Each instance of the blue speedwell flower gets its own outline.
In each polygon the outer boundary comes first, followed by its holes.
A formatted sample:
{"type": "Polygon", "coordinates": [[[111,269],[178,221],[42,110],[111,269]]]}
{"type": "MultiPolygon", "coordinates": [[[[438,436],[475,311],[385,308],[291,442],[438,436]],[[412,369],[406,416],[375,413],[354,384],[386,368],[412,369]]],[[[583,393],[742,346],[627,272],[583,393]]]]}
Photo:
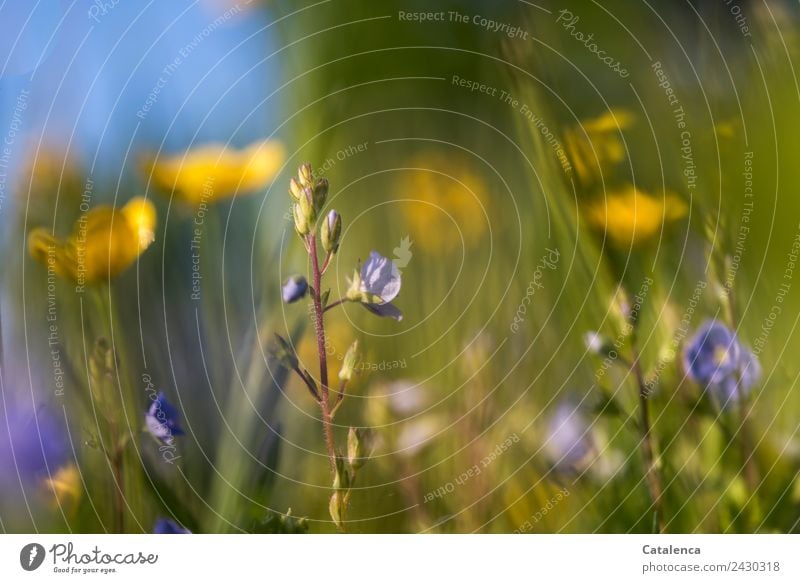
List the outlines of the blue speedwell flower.
{"type": "Polygon", "coordinates": [[[290,304],[302,299],[306,295],[308,288],[308,284],[306,278],[301,275],[295,275],[290,277],[282,287],[282,298],[285,303],[290,304]]]}
{"type": "Polygon", "coordinates": [[[545,447],[550,458],[556,469],[560,471],[572,472],[584,470],[593,458],[596,449],[590,426],[581,409],[571,398],[567,398],[559,404],[550,419],[548,427],[548,440],[545,447]]]}
{"type": "Polygon", "coordinates": [[[39,480],[53,474],[70,459],[66,428],[60,419],[45,408],[35,410],[27,406],[9,405],[0,416],[0,488],[6,483],[15,483],[19,484],[19,480],[39,480]]]}
{"type": "Polygon", "coordinates": [[[154,534],[192,534],[191,531],[179,525],[174,521],[170,519],[161,518],[156,521],[153,531],[154,534]]]}
{"type": "Polygon", "coordinates": [[[746,396],[759,379],[761,374],[760,366],[754,354],[740,343],[736,334],[723,324],[713,320],[703,324],[689,341],[683,355],[683,366],[687,376],[707,389],[713,398],[723,406],[736,402],[741,395],[746,396]]]}
{"type": "Polygon", "coordinates": [[[360,302],[371,311],[377,315],[402,320],[402,312],[391,303],[400,292],[401,284],[401,276],[398,268],[391,260],[382,256],[376,251],[372,251],[368,259],[362,266],[360,272],[355,272],[349,289],[347,293],[347,299],[360,302]]]}
{"type": "Polygon", "coordinates": [[[184,435],[184,432],[178,422],[178,411],[166,398],[162,391],[150,406],[145,415],[145,421],[147,429],[155,438],[165,443],[170,444],[174,436],[184,435]]]}

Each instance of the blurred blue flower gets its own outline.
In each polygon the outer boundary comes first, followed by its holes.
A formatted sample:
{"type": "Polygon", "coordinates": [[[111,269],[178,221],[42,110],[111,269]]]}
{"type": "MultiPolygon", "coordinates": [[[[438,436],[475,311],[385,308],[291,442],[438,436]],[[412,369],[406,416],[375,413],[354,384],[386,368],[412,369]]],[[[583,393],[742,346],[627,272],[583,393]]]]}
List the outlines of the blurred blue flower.
{"type": "Polygon", "coordinates": [[[161,518],[156,521],[153,532],[155,534],[192,534],[191,531],[179,525],[174,521],[170,519],[161,518]]]}
{"type": "Polygon", "coordinates": [[[145,415],[145,421],[147,429],[155,438],[165,443],[171,443],[174,436],[184,435],[184,432],[178,423],[178,411],[166,398],[162,391],[151,405],[145,415]]]}
{"type": "Polygon", "coordinates": [[[556,470],[568,472],[580,471],[588,466],[596,450],[590,426],[580,407],[569,397],[562,401],[557,407],[550,419],[548,427],[548,439],[545,445],[549,456],[556,470]]]}
{"type": "Polygon", "coordinates": [[[292,275],[282,287],[282,298],[285,303],[290,304],[301,299],[306,295],[308,288],[308,284],[306,278],[301,275],[292,275]]]}
{"type": "Polygon", "coordinates": [[[45,409],[34,411],[23,408],[5,408],[5,415],[0,417],[0,482],[7,479],[16,482],[20,480],[39,480],[55,473],[69,459],[69,445],[63,423],[45,409]]]}
{"type": "Polygon", "coordinates": [[[751,351],[741,345],[736,334],[723,324],[713,320],[703,324],[689,341],[683,355],[683,367],[688,377],[708,390],[713,398],[723,407],[738,400],[741,395],[747,395],[752,387],[757,383],[761,375],[761,369],[756,357],[751,351]]]}

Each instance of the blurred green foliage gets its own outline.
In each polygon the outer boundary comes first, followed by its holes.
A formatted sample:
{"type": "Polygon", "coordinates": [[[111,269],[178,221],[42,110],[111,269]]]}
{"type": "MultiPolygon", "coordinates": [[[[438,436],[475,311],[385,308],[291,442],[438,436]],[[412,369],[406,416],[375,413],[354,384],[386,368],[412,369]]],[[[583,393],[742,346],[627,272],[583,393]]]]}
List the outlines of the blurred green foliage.
{"type": "MultiPolygon", "coordinates": [[[[330,358],[336,367],[354,339],[363,346],[365,366],[336,420],[338,441],[345,442],[347,426],[374,428],[377,447],[354,489],[349,516],[351,532],[652,532],[655,523],[644,476],[636,383],[631,372],[615,363],[609,369],[583,345],[587,330],[620,337],[615,291],[620,285],[632,296],[651,278],[633,338],[624,338],[625,355],[634,345],[655,391],[648,398],[664,488],[663,514],[668,532],[797,532],[800,511],[797,373],[793,364],[799,301],[790,254],[800,226],[796,137],[799,120],[797,8],[787,2],[745,3],[751,36],[745,37],[730,13],[706,3],[563,2],[601,48],[623,61],[631,75],[622,79],[565,29],[557,8],[537,9],[524,2],[436,2],[435,10],[469,15],[469,22],[402,22],[397,12],[434,10],[428,1],[270,2],[281,44],[283,120],[276,132],[288,151],[285,168],[265,193],[212,206],[203,222],[202,301],[191,302],[193,211],[159,198],[157,242],[127,274],[79,298],[58,282],[59,326],[67,359],[67,394],[52,401],[67,408],[83,494],[73,509],[44,511],[40,530],[95,531],[111,527],[114,479],[97,443],[97,396],[89,392],[85,362],[98,338],[109,338],[120,365],[113,389],[125,403],[118,424],[130,429],[131,446],[124,455],[125,530],[148,532],[157,516],[170,516],[197,532],[334,532],[328,515],[329,475],[315,402],[269,353],[274,332],[288,336],[308,369],[315,356],[305,308],[280,304],[280,284],[290,273],[306,271],[304,255],[295,243],[285,191],[298,163],[309,159],[331,183],[330,201],[345,219],[342,250],[331,270],[332,297],[342,297],[353,267],[374,249],[403,263],[402,324],[376,319],[355,305],[329,315],[330,358]],[[729,286],[741,343],[753,348],[769,325],[759,359],[764,373],[748,404],[752,454],[758,475],[754,486],[745,480],[738,414],[717,410],[680,368],[679,324],[692,304],[691,329],[726,314],[725,285],[729,286]],[[688,210],[644,240],[624,246],[588,216],[585,209],[630,184],[658,200],[673,192],[688,210]],[[577,396],[588,411],[597,451],[588,466],[573,474],[556,472],[548,452],[549,418],[565,395],[577,396]],[[180,407],[187,435],[179,439],[180,464],[164,464],[156,445],[139,434],[150,381],[180,407]],[[584,124],[611,111],[630,116],[630,126],[582,152],[567,149],[568,134],[588,139],[584,124]],[[474,14],[519,27],[529,38],[512,39],[473,23],[474,14]],[[592,155],[619,142],[623,155],[609,163],[592,155]],[[689,133],[695,181],[686,175],[685,132],[689,133]],[[578,177],[574,156],[584,156],[588,171],[578,177]],[[559,257],[552,267],[536,268],[555,249],[559,257]],[[782,284],[790,285],[785,300],[777,300],[782,284]],[[290,508],[305,521],[279,515],[290,508]],[[679,102],[670,104],[665,78],[679,102]],[[565,170],[559,147],[574,167],[565,170]]],[[[26,343],[32,362],[48,363],[46,272],[18,250],[5,260],[5,291],[28,317],[26,343]]],[[[75,161],[68,177],[31,195],[35,208],[12,225],[18,242],[32,226],[54,223],[63,232],[74,222],[85,170],[75,161]],[[52,213],[56,191],[65,212],[52,213]]],[[[5,530],[31,530],[29,519],[3,511],[5,530]]],[[[145,181],[120,187],[120,201],[142,191],[145,181]]]]}

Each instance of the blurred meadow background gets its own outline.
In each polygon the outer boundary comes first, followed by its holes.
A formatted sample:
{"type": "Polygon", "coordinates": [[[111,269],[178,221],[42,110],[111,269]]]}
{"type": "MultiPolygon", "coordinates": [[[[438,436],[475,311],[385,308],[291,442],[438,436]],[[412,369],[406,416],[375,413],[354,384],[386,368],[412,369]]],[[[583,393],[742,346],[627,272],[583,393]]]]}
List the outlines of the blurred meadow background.
{"type": "Polygon", "coordinates": [[[796,137],[800,126],[798,3],[758,0],[499,2],[208,0],[138,3],[121,0],[41,0],[0,4],[0,396],[0,529],[4,532],[308,532],[312,533],[795,532],[800,528],[800,443],[797,414],[800,215],[796,137]],[[282,286],[296,273],[314,284],[305,248],[296,233],[290,182],[305,161],[330,185],[320,216],[335,208],[343,220],[339,246],[324,277],[331,300],[346,296],[354,272],[374,251],[391,260],[402,276],[399,323],[347,302],[325,314],[325,350],[332,379],[348,367],[348,348],[357,340],[360,356],[331,429],[344,466],[330,470],[319,405],[292,367],[307,371],[320,389],[319,351],[310,290],[298,302],[285,303],[282,286]],[[335,516],[331,496],[347,491],[346,518],[335,516]],[[350,427],[370,435],[353,456],[350,427]]]}

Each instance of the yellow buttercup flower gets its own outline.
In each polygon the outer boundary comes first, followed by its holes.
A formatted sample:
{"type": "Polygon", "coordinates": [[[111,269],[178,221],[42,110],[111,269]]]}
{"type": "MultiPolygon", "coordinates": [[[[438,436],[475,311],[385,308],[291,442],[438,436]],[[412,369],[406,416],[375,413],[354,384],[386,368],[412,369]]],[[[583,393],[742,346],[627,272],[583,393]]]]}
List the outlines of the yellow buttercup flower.
{"type": "Polygon", "coordinates": [[[46,228],[36,228],[28,235],[28,249],[33,258],[53,269],[56,274],[76,282],[80,285],[97,283],[109,280],[129,268],[155,239],[156,210],[151,202],[141,197],[135,197],[119,210],[107,205],[97,206],[76,221],[72,234],[65,240],[56,239],[46,228]]]}
{"type": "Polygon", "coordinates": [[[173,193],[176,198],[193,205],[231,198],[244,193],[251,193],[268,185],[274,178],[285,160],[286,154],[282,145],[276,141],[267,140],[254,143],[240,150],[235,149],[220,143],[211,143],[178,155],[148,160],[143,166],[158,189],[166,193],[173,193]]]}
{"type": "Polygon", "coordinates": [[[69,503],[75,503],[81,498],[82,490],[79,470],[74,463],[62,467],[53,475],[49,478],[45,479],[43,483],[44,487],[51,492],[54,497],[53,504],[59,507],[69,503]]]}
{"type": "Polygon", "coordinates": [[[465,246],[472,246],[479,242],[488,228],[489,202],[486,185],[482,177],[467,164],[456,159],[433,153],[426,153],[413,157],[407,164],[410,169],[400,188],[405,197],[420,201],[404,203],[401,207],[409,232],[410,239],[422,249],[431,252],[449,253],[462,245],[461,236],[465,246]]]}
{"type": "Polygon", "coordinates": [[[588,204],[585,209],[585,214],[590,224],[597,229],[605,232],[612,244],[623,246],[635,245],[647,240],[660,233],[663,225],[678,220],[686,215],[688,206],[681,198],[667,191],[660,197],[649,195],[631,185],[627,185],[620,190],[608,193],[605,198],[588,204]]]}
{"type": "Polygon", "coordinates": [[[597,179],[602,171],[625,160],[626,156],[625,146],[621,138],[620,132],[629,128],[635,123],[635,116],[627,110],[615,108],[598,117],[584,120],[577,126],[567,129],[564,134],[564,146],[571,164],[579,178],[585,182],[597,179]]]}

